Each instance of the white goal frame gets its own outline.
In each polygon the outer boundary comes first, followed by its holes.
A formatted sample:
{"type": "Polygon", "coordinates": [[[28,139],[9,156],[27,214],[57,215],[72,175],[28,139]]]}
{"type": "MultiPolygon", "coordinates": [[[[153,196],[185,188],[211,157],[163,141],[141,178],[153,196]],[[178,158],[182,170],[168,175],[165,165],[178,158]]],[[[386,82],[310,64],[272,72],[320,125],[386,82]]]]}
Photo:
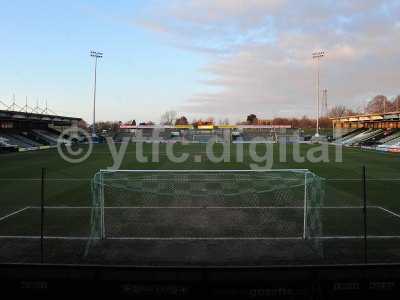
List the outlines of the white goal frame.
{"type": "MultiPolygon", "coordinates": [[[[103,175],[113,173],[268,173],[289,172],[293,172],[304,173],[304,188],[303,207],[274,207],[277,209],[289,209],[294,208],[299,209],[303,208],[303,224],[302,237],[299,236],[297,239],[301,239],[306,240],[308,236],[307,233],[308,229],[307,222],[307,214],[308,208],[307,199],[308,195],[307,182],[307,174],[313,174],[310,170],[306,169],[279,169],[257,170],[244,169],[239,170],[174,170],[170,169],[166,170],[122,170],[102,169],[95,175],[101,174],[99,182],[102,188],[101,188],[99,196],[100,196],[100,223],[101,239],[107,239],[106,233],[105,218],[105,208],[106,210],[104,195],[104,179],[103,175]]],[[[276,239],[280,239],[282,238],[277,237],[276,239]]],[[[267,207],[270,208],[275,208],[273,207],[267,207]]]]}

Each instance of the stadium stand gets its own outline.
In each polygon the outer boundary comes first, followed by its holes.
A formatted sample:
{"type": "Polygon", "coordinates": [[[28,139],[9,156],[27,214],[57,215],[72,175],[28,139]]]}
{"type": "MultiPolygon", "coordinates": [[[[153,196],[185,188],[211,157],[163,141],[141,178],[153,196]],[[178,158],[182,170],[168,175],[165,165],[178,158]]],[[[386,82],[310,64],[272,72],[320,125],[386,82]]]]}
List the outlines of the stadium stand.
{"type": "Polygon", "coordinates": [[[0,137],[4,140],[10,145],[19,146],[17,147],[25,148],[29,148],[33,147],[33,145],[25,141],[18,138],[17,135],[10,134],[0,133],[0,137]]]}
{"type": "Polygon", "coordinates": [[[335,139],[334,143],[343,145],[360,147],[382,151],[393,152],[400,153],[400,111],[396,111],[394,112],[376,113],[341,117],[335,118],[331,118],[332,122],[334,135],[335,139]]]}
{"type": "Polygon", "coordinates": [[[9,136],[26,144],[32,147],[38,147],[43,145],[43,144],[34,140],[29,138],[27,132],[13,132],[15,133],[10,133],[9,136]]]}
{"type": "Polygon", "coordinates": [[[58,135],[57,135],[45,130],[35,129],[37,130],[33,130],[34,135],[35,134],[44,140],[50,145],[56,145],[58,141],[58,135]]]}
{"type": "Polygon", "coordinates": [[[10,141],[6,138],[0,135],[0,146],[5,147],[12,147],[17,145],[10,143],[10,141]]]}
{"type": "MultiPolygon", "coordinates": [[[[44,149],[56,145],[59,138],[60,132],[67,128],[77,126],[81,119],[79,118],[75,118],[52,115],[6,110],[0,110],[0,152],[20,151],[44,149]]],[[[62,143],[68,143],[68,141],[63,138],[62,143]]]]}
{"type": "Polygon", "coordinates": [[[391,140],[386,142],[387,143],[381,144],[384,146],[398,146],[400,143],[400,137],[398,137],[396,138],[391,140]]]}
{"type": "Polygon", "coordinates": [[[384,129],[375,129],[372,128],[368,129],[357,129],[347,134],[340,138],[335,141],[336,144],[341,144],[347,146],[379,146],[384,147],[396,145],[400,142],[400,131],[396,130],[389,130],[385,131],[384,129]]]}
{"type": "Polygon", "coordinates": [[[368,129],[368,130],[357,135],[346,142],[344,143],[347,145],[359,145],[364,142],[366,142],[371,139],[383,133],[383,130],[381,129],[376,129],[378,130],[372,129],[368,129]]]}
{"type": "Polygon", "coordinates": [[[383,129],[375,129],[371,128],[369,129],[357,130],[348,134],[343,137],[336,140],[336,143],[341,144],[348,146],[361,145],[382,135],[383,135],[384,131],[383,129]]]}
{"type": "Polygon", "coordinates": [[[383,129],[378,129],[380,130],[375,130],[374,134],[373,134],[369,137],[368,137],[364,140],[359,141],[357,145],[370,146],[372,146],[377,145],[379,140],[386,136],[386,131],[383,129]]]}
{"type": "Polygon", "coordinates": [[[222,142],[225,138],[230,136],[231,141],[248,143],[257,138],[261,138],[265,141],[273,143],[277,142],[288,143],[293,143],[301,141],[300,130],[289,127],[291,126],[272,127],[252,125],[226,125],[218,126],[211,125],[211,128],[195,128],[191,125],[188,125],[183,128],[179,126],[160,126],[156,125],[146,126],[131,126],[123,125],[120,131],[113,136],[114,142],[121,142],[127,138],[134,138],[144,141],[155,141],[155,131],[159,129],[157,140],[162,141],[178,141],[183,140],[196,143],[205,143],[216,137],[218,142],[222,142]]]}
{"type": "Polygon", "coordinates": [[[390,133],[383,138],[378,141],[378,144],[385,144],[400,137],[400,130],[393,130],[395,131],[390,131],[390,133]]]}
{"type": "Polygon", "coordinates": [[[364,129],[357,129],[346,134],[345,134],[337,139],[336,138],[336,143],[341,144],[343,144],[347,141],[353,138],[361,133],[366,131],[366,129],[362,128],[364,129]]]}

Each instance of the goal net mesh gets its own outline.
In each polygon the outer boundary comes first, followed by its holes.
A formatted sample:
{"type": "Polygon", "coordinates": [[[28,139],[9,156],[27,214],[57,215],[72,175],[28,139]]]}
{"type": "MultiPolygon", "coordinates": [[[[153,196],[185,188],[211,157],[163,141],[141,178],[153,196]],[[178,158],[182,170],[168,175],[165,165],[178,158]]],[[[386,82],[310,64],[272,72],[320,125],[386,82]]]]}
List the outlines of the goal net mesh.
{"type": "Polygon", "coordinates": [[[310,245],[317,251],[322,251],[318,242],[322,229],[320,210],[324,196],[323,180],[313,173],[306,170],[272,170],[268,171],[99,171],[92,180],[92,198],[91,241],[110,238],[117,239],[272,239],[291,239],[308,240],[310,245]]]}

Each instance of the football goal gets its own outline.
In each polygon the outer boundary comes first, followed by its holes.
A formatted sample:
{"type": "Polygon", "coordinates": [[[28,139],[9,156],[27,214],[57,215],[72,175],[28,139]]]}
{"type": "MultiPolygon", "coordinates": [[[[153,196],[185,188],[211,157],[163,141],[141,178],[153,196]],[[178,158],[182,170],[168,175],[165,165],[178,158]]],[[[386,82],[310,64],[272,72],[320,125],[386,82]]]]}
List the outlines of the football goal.
{"type": "Polygon", "coordinates": [[[323,198],[323,180],[309,170],[269,170],[265,171],[243,170],[122,170],[113,171],[101,170],[92,179],[92,202],[91,235],[92,239],[148,239],[193,240],[266,239],[289,239],[310,240],[321,235],[320,209],[323,198]]]}

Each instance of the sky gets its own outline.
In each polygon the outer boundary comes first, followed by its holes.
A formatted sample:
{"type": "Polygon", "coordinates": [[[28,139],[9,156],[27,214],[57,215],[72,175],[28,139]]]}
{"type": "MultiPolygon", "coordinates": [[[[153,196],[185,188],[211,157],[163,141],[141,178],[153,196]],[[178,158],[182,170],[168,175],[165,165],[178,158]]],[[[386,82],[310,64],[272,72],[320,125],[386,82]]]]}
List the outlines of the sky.
{"type": "Polygon", "coordinates": [[[366,100],[380,93],[389,97],[400,94],[399,56],[400,26],[400,1],[396,0],[297,0],[141,0],[43,1],[0,0],[0,101],[11,103],[14,94],[17,103],[22,106],[27,98],[30,106],[47,104],[55,113],[81,117],[90,122],[92,118],[93,60],[89,55],[90,50],[105,52],[98,66],[97,107],[97,120],[126,121],[130,120],[159,122],[162,112],[173,110],[192,119],[212,117],[217,120],[228,119],[233,122],[245,119],[248,114],[254,113],[260,118],[314,116],[316,99],[316,64],[312,57],[313,51],[324,50],[328,54],[321,61],[321,89],[327,89],[329,105],[344,104],[354,108],[362,107],[366,100]]]}

